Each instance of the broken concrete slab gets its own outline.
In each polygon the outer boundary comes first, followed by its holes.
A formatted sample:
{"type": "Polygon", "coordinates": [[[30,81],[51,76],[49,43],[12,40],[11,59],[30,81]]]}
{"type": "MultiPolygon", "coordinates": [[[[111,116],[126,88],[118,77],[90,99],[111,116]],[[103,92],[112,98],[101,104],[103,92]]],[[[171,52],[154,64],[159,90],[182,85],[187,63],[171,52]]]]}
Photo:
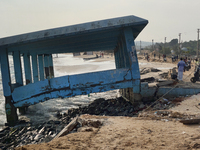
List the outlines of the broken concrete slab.
{"type": "Polygon", "coordinates": [[[180,96],[192,95],[200,93],[200,88],[190,87],[178,87],[174,88],[169,86],[163,87],[162,86],[158,87],[149,87],[148,83],[147,82],[143,82],[142,84],[141,82],[141,90],[140,94],[141,94],[143,98],[146,98],[150,99],[152,97],[160,97],[164,95],[165,95],[165,98],[179,97],[180,96]]]}
{"type": "Polygon", "coordinates": [[[157,87],[158,87],[170,85],[176,84],[177,82],[173,80],[168,80],[161,82],[155,85],[157,85],[157,87]]]}

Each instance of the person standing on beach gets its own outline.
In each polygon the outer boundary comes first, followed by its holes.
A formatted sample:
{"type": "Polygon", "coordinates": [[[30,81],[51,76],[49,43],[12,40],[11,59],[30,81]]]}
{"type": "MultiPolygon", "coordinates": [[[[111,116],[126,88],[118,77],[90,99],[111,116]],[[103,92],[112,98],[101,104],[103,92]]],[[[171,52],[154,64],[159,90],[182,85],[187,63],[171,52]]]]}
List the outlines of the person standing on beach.
{"type": "Polygon", "coordinates": [[[182,58],[180,58],[180,60],[177,65],[178,67],[178,78],[176,78],[180,81],[182,81],[184,68],[186,65],[182,58]]]}

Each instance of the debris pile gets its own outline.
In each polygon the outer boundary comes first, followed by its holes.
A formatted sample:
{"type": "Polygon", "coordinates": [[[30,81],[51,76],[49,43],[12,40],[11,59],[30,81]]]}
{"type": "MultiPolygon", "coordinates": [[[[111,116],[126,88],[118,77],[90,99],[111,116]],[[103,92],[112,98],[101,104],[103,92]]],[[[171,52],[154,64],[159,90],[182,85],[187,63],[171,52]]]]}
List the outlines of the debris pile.
{"type": "Polygon", "coordinates": [[[168,99],[164,98],[160,98],[159,101],[158,99],[156,103],[152,102],[153,104],[150,103],[149,105],[151,105],[150,109],[153,110],[164,110],[169,109],[178,105],[183,101],[185,97],[180,97],[176,98],[172,98],[168,99]]]}

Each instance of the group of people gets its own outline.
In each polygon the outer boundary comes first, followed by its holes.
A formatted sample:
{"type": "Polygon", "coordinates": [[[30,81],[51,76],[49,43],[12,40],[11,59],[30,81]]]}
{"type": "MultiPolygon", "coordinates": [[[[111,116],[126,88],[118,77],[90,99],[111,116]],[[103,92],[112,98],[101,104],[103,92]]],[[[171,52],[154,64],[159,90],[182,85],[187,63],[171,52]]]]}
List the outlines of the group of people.
{"type": "MultiPolygon", "coordinates": [[[[187,71],[191,68],[191,64],[192,60],[193,62],[195,61],[196,66],[200,68],[200,64],[198,59],[196,59],[188,58],[184,56],[184,58],[181,57],[180,60],[177,65],[178,69],[178,74],[177,79],[180,81],[184,80],[183,79],[183,72],[187,71]]],[[[167,62],[166,57],[167,59],[166,54],[160,55],[159,53],[157,56],[159,59],[160,61],[160,57],[162,57],[164,62],[166,62],[166,60],[167,62]]],[[[177,56],[179,55],[174,56],[173,54],[172,57],[172,62],[173,62],[177,61],[179,57],[177,56]]],[[[150,58],[148,53],[144,53],[144,56],[147,61],[149,61],[150,58]]],[[[152,54],[155,59],[156,55],[156,54],[154,53],[152,54]]]]}

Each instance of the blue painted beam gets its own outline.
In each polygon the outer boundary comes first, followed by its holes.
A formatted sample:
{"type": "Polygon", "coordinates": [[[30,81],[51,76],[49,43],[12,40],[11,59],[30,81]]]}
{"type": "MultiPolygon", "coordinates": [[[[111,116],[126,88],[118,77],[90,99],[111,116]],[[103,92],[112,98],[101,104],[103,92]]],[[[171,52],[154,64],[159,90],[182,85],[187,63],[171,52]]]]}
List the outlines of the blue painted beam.
{"type": "Polygon", "coordinates": [[[78,95],[86,95],[91,93],[102,92],[123,88],[125,88],[132,87],[132,83],[130,81],[126,81],[124,82],[111,84],[105,85],[99,85],[95,87],[91,88],[87,87],[89,88],[76,89],[72,90],[68,89],[64,89],[59,91],[55,91],[50,93],[45,93],[41,95],[37,95],[28,99],[22,100],[24,101],[19,101],[14,104],[16,108],[17,107],[24,106],[28,106],[39,103],[39,102],[43,102],[50,99],[57,98],[61,98],[72,97],[78,95]]]}
{"type": "Polygon", "coordinates": [[[40,81],[43,81],[44,79],[44,56],[41,54],[39,55],[38,56],[39,70],[39,75],[40,81]]]}
{"type": "Polygon", "coordinates": [[[126,81],[131,79],[131,74],[129,70],[127,69],[115,69],[117,70],[113,70],[97,72],[82,74],[69,76],[70,86],[71,89],[80,88],[89,87],[93,87],[100,84],[101,85],[106,84],[110,84],[118,82],[126,81]]]}
{"type": "MultiPolygon", "coordinates": [[[[67,47],[59,48],[59,49],[57,48],[49,50],[48,49],[44,49],[36,53],[41,54],[50,54],[65,53],[70,53],[83,52],[94,51],[92,50],[97,51],[101,51],[112,50],[116,47],[112,45],[114,45],[117,43],[108,44],[110,45],[102,43],[101,45],[89,46],[85,47],[87,46],[81,47],[83,48],[79,47],[75,48],[73,47],[67,47]]],[[[35,51],[34,49],[33,51],[35,51]]]]}
{"type": "Polygon", "coordinates": [[[15,74],[16,84],[19,86],[23,86],[23,77],[22,72],[21,59],[20,52],[18,51],[14,51],[13,54],[13,58],[14,68],[15,74]]]}
{"type": "MultiPolygon", "coordinates": [[[[37,53],[37,54],[49,52],[52,53],[56,53],[60,51],[68,52],[79,51],[89,51],[93,50],[94,51],[98,50],[105,49],[105,48],[110,49],[110,47],[114,48],[117,43],[118,39],[119,38],[115,37],[112,39],[103,39],[97,43],[97,42],[90,41],[86,42],[81,42],[71,43],[67,44],[66,42],[62,44],[58,45],[52,45],[50,42],[48,46],[44,46],[40,45],[34,47],[34,46],[29,47],[30,46],[26,46],[20,45],[19,47],[21,51],[22,52],[26,52],[27,48],[30,50],[28,51],[33,51],[37,53]]],[[[14,48],[12,48],[8,50],[14,50],[14,48]]]]}
{"type": "Polygon", "coordinates": [[[38,76],[38,63],[37,54],[32,54],[32,65],[33,75],[33,79],[34,83],[39,81],[38,76]]]}
{"type": "MultiPolygon", "coordinates": [[[[69,76],[65,76],[42,81],[31,84],[21,87],[14,89],[12,96],[15,103],[28,99],[40,96],[40,97],[44,97],[46,93],[47,94],[50,95],[54,94],[53,98],[59,97],[63,97],[63,95],[68,95],[69,97],[71,96],[80,95],[88,92],[90,93],[108,91],[106,90],[111,90],[119,88],[131,87],[132,85],[131,76],[131,72],[127,69],[116,69],[118,70],[113,70],[105,71],[90,73],[75,75],[69,76]],[[63,90],[69,92],[67,93],[62,93],[63,90]],[[26,90],[27,91],[22,93],[19,91],[24,91],[22,90],[26,90]]],[[[22,107],[19,105],[14,105],[19,107],[22,107]]],[[[48,98],[52,98],[51,96],[48,98]]],[[[39,100],[37,103],[40,102],[39,100]]],[[[36,103],[36,101],[33,102],[36,103]]]]}
{"type": "Polygon", "coordinates": [[[24,64],[24,68],[25,74],[26,84],[32,83],[31,67],[30,62],[30,55],[26,53],[25,52],[23,56],[24,64]]]}
{"type": "Polygon", "coordinates": [[[129,58],[128,58],[130,65],[130,69],[132,74],[133,84],[133,93],[140,93],[141,88],[140,87],[140,73],[138,61],[136,51],[133,35],[132,29],[130,28],[125,28],[124,31],[124,35],[127,49],[128,55],[129,58]]]}
{"type": "Polygon", "coordinates": [[[104,31],[92,33],[84,34],[77,36],[66,37],[54,38],[47,40],[40,41],[36,41],[32,43],[25,43],[18,45],[22,47],[19,47],[24,49],[31,48],[36,49],[41,48],[49,48],[62,45],[66,45],[66,44],[70,46],[71,45],[75,45],[90,44],[94,43],[95,45],[100,42],[105,41],[103,42],[108,41],[115,40],[120,34],[120,30],[111,30],[106,32],[104,31]],[[80,40],[77,40],[78,39],[80,40]]]}
{"type": "Polygon", "coordinates": [[[49,65],[49,56],[50,55],[46,54],[44,56],[44,65],[45,75],[45,79],[50,79],[49,65]]]}

